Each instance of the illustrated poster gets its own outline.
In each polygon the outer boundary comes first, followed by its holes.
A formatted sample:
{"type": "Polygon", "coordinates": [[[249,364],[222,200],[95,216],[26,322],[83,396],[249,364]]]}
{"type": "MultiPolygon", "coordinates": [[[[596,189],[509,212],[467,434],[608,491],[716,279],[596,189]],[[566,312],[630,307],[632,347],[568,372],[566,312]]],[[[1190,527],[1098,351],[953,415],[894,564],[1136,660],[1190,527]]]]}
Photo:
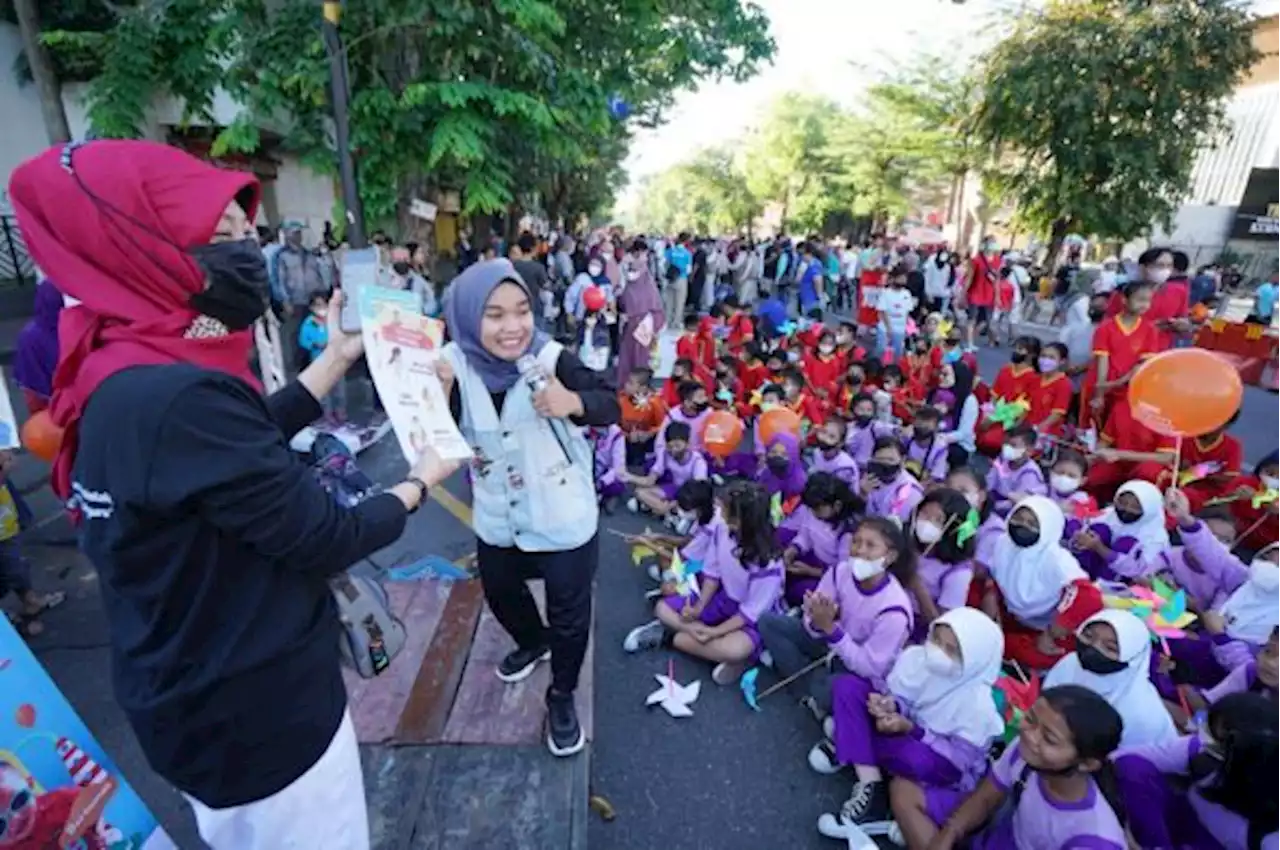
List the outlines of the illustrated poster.
{"type": "Polygon", "coordinates": [[[0,450],[18,448],[20,444],[19,431],[8,391],[7,381],[4,374],[0,371],[0,450]]]}
{"type": "Polygon", "coordinates": [[[375,286],[362,286],[359,291],[361,323],[369,369],[404,455],[410,464],[415,462],[425,447],[430,446],[443,458],[463,460],[472,457],[472,451],[461,435],[450,413],[448,402],[434,373],[434,365],[443,342],[443,322],[421,315],[421,301],[416,293],[375,286]]]}
{"type": "Polygon", "coordinates": [[[0,615],[0,822],[6,827],[0,837],[0,847],[27,850],[165,850],[174,846],[144,803],[126,781],[8,620],[0,615]]]}

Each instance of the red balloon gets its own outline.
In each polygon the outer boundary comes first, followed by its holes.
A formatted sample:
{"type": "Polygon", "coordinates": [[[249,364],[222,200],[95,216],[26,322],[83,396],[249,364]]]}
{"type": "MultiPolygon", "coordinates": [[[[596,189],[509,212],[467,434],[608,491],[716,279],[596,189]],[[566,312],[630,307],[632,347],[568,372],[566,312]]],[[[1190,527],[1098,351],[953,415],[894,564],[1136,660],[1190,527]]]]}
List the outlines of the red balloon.
{"type": "Polygon", "coordinates": [[[606,306],[607,300],[604,291],[598,286],[591,286],[584,291],[582,297],[584,307],[588,310],[593,311],[600,311],[606,306]]]}
{"type": "Polygon", "coordinates": [[[1128,398],[1135,419],[1159,434],[1178,437],[1197,437],[1220,428],[1239,410],[1243,391],[1242,379],[1229,362],[1213,352],[1198,348],[1168,350],[1150,359],[1133,375],[1128,388],[1128,398]]]}
{"type": "Polygon", "coordinates": [[[39,411],[26,420],[21,429],[21,442],[31,453],[48,462],[52,462],[56,456],[63,438],[63,429],[54,424],[49,413],[45,411],[39,411]]]}
{"type": "Polygon", "coordinates": [[[759,431],[761,444],[767,446],[775,435],[787,433],[798,438],[801,430],[801,417],[790,409],[778,407],[767,411],[760,417],[757,427],[759,431]]]}
{"type": "Polygon", "coordinates": [[[718,409],[709,414],[704,424],[701,436],[702,442],[708,452],[716,458],[725,459],[735,451],[739,444],[744,430],[743,424],[734,414],[718,409]]]}
{"type": "Polygon", "coordinates": [[[20,704],[15,713],[15,720],[18,725],[24,728],[30,728],[34,725],[36,718],[36,712],[34,706],[28,703],[20,704]]]}

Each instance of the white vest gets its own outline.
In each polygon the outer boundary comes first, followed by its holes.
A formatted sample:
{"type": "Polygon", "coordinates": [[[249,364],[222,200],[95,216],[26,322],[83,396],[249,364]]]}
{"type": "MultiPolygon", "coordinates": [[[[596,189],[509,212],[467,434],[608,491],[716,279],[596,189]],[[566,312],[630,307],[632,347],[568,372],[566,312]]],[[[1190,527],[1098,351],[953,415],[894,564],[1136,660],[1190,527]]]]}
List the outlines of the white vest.
{"type": "MultiPolygon", "coordinates": [[[[567,420],[550,420],[537,414],[532,403],[532,394],[525,380],[518,380],[506,394],[500,416],[485,385],[456,343],[449,343],[441,353],[453,365],[461,401],[460,430],[472,449],[473,528],[480,539],[491,546],[512,547],[531,553],[572,550],[588,542],[598,531],[598,507],[593,474],[593,453],[582,429],[567,420]],[[564,442],[564,447],[557,441],[556,431],[564,442]]],[[[548,341],[536,359],[548,376],[553,375],[563,346],[548,341]]]]}

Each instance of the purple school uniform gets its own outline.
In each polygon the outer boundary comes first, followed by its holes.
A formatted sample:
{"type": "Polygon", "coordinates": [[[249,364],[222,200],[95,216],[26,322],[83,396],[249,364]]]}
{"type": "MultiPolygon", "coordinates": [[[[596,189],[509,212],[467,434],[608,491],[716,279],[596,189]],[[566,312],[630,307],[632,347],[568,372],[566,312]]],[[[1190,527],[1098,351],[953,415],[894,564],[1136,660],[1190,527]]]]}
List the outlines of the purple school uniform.
{"type": "Polygon", "coordinates": [[[910,595],[895,577],[887,573],[882,574],[872,590],[866,591],[861,588],[848,567],[839,565],[824,572],[816,590],[836,602],[838,607],[838,622],[833,634],[826,636],[815,630],[806,614],[805,625],[811,634],[825,639],[848,670],[869,680],[877,687],[883,687],[886,678],[898,654],[906,643],[914,623],[910,595]]]}
{"type": "Polygon", "coordinates": [[[783,475],[776,475],[763,460],[755,478],[771,497],[779,493],[784,501],[802,495],[806,480],[806,476],[801,457],[799,440],[793,435],[784,433],[775,435],[769,440],[768,449],[780,444],[785,448],[789,463],[787,470],[783,475]]]}
{"type": "Polygon", "coordinates": [[[947,457],[948,451],[948,444],[932,436],[927,442],[922,443],[913,439],[905,444],[904,449],[906,462],[914,462],[919,465],[921,471],[920,480],[942,481],[946,479],[948,469],[947,457]]]}
{"type": "Polygon", "coordinates": [[[1108,581],[1124,581],[1151,576],[1158,572],[1164,563],[1160,556],[1150,557],[1146,554],[1136,538],[1128,536],[1113,536],[1112,528],[1102,523],[1093,523],[1088,526],[1111,551],[1105,558],[1095,552],[1067,547],[1076,557],[1081,566],[1092,579],[1108,581]]]}
{"type": "Polygon", "coordinates": [[[676,460],[670,453],[663,451],[659,453],[650,474],[654,476],[665,499],[669,501],[674,500],[680,487],[689,480],[706,480],[708,476],[706,461],[701,454],[689,449],[683,462],[676,460]]]}
{"type": "MultiPolygon", "coordinates": [[[[1199,735],[1190,735],[1155,744],[1124,748],[1114,758],[1119,788],[1129,814],[1129,825],[1135,839],[1142,847],[1187,847],[1199,850],[1253,850],[1248,841],[1248,823],[1244,817],[1204,798],[1201,789],[1211,778],[1193,782],[1185,792],[1170,782],[1169,776],[1189,776],[1189,762],[1201,749],[1199,735]]],[[[1277,833],[1273,832],[1263,838],[1261,847],[1275,850],[1280,844],[1277,833]]]]}
{"type": "MultiPolygon", "coordinates": [[[[1027,769],[1016,740],[993,765],[988,775],[997,788],[1006,793],[1010,792],[1016,782],[1023,781],[1023,788],[1016,810],[969,841],[968,846],[977,850],[1058,850],[1065,847],[1074,850],[1126,850],[1127,846],[1124,829],[1097,786],[1090,780],[1085,798],[1075,802],[1060,802],[1048,797],[1041,775],[1027,769]]],[[[926,796],[930,817],[940,824],[960,805],[966,795],[948,790],[938,790],[926,796]]]]}
{"type": "Polygon", "coordinates": [[[976,536],[974,562],[982,564],[989,567],[992,563],[996,544],[1004,533],[1006,525],[1004,519],[993,512],[980,526],[976,536]]]}
{"type": "Polygon", "coordinates": [[[896,433],[894,427],[886,423],[874,420],[865,427],[861,427],[851,423],[847,429],[845,449],[860,468],[865,466],[872,456],[876,440],[885,436],[891,436],[896,433]]]}
{"type": "Polygon", "coordinates": [[[1202,564],[1185,546],[1168,549],[1162,556],[1163,567],[1172,577],[1179,587],[1183,588],[1199,610],[1213,610],[1219,608],[1246,577],[1245,571],[1222,570],[1224,559],[1212,558],[1208,564],[1202,564]]]}
{"type": "MultiPolygon", "coordinates": [[[[826,570],[834,567],[848,550],[848,530],[816,517],[811,511],[805,510],[794,525],[795,535],[787,544],[798,551],[797,559],[806,564],[826,570]]],[[[788,574],[786,578],[785,599],[790,606],[802,605],[805,594],[818,588],[819,577],[788,574]]]]}
{"type": "Polygon", "coordinates": [[[625,491],[625,485],[620,478],[621,474],[626,471],[626,446],[623,433],[617,425],[611,425],[595,443],[594,473],[597,493],[601,499],[621,496],[625,491]]]}
{"type": "Polygon", "coordinates": [[[695,526],[691,533],[689,541],[680,549],[681,558],[686,562],[705,562],[710,554],[715,551],[715,547],[726,545],[730,534],[719,507],[716,507],[709,522],[695,526]]]}
{"type": "Polygon", "coordinates": [[[858,465],[847,451],[839,450],[831,457],[827,457],[825,452],[821,451],[815,452],[810,468],[810,474],[821,472],[829,473],[845,482],[857,493],[860,477],[858,465]]]}
{"type": "Polygon", "coordinates": [[[1242,692],[1251,692],[1260,694],[1272,700],[1277,700],[1277,691],[1261,682],[1257,677],[1257,664],[1255,660],[1235,668],[1216,686],[1201,693],[1207,703],[1212,704],[1228,694],[1242,692]]]}
{"type": "Polygon", "coordinates": [[[866,514],[870,516],[898,517],[905,526],[917,506],[924,499],[924,492],[918,480],[908,472],[901,471],[891,482],[883,483],[873,491],[867,499],[866,514]]]}
{"type": "Polygon", "coordinates": [[[965,606],[973,573],[973,564],[971,560],[965,560],[955,564],[949,564],[928,555],[918,558],[917,573],[930,597],[942,612],[965,606]]]}
{"type": "Polygon", "coordinates": [[[991,464],[986,481],[993,507],[994,512],[1006,516],[1013,506],[1008,497],[1018,492],[1028,495],[1046,495],[1048,490],[1042,471],[1038,464],[1031,460],[1026,460],[1017,470],[1005,461],[997,460],[991,464]]]}
{"type": "MultiPolygon", "coordinates": [[[[986,771],[987,751],[958,736],[939,735],[919,725],[906,735],[885,735],[876,731],[874,721],[867,710],[868,696],[879,692],[865,678],[855,675],[841,675],[834,679],[832,689],[836,760],[841,764],[877,766],[893,776],[905,778],[932,788],[947,788],[965,792],[975,787],[986,771]]],[[[915,723],[916,719],[912,705],[898,698],[900,714],[915,723]]]]}
{"type": "Polygon", "coordinates": [[[724,478],[750,478],[754,476],[758,465],[758,459],[754,455],[742,453],[734,453],[723,459],[714,456],[704,450],[702,454],[706,460],[709,474],[714,475],[719,475],[724,478]]]}
{"type": "Polygon", "coordinates": [[[691,433],[690,444],[691,449],[699,453],[702,449],[702,432],[704,423],[712,411],[708,408],[695,416],[688,416],[680,406],[670,409],[655,439],[654,451],[659,456],[664,453],[666,438],[666,426],[676,421],[690,426],[691,433]]]}
{"type": "MultiPolygon", "coordinates": [[[[763,647],[756,623],[762,615],[778,610],[783,586],[784,569],[780,561],[774,561],[765,567],[745,568],[732,553],[733,540],[726,534],[717,545],[712,546],[703,562],[701,577],[705,580],[714,579],[720,584],[711,598],[703,608],[699,618],[704,625],[717,626],[738,614],[744,621],[742,630],[752,642],[753,652],[750,660],[753,664],[763,647]]],[[[684,597],[664,597],[667,604],[678,613],[689,602],[684,597]]]]}

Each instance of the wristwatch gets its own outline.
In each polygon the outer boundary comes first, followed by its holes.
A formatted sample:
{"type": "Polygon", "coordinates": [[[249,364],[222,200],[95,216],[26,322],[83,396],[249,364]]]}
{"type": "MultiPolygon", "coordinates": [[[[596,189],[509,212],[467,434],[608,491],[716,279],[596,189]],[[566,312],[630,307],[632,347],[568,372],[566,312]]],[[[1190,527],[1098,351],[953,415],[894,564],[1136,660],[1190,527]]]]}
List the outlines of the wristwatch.
{"type": "Polygon", "coordinates": [[[429,485],[419,477],[411,476],[405,479],[405,482],[415,485],[418,489],[420,498],[419,503],[408,513],[412,514],[417,512],[427,500],[429,492],[429,485]]]}

